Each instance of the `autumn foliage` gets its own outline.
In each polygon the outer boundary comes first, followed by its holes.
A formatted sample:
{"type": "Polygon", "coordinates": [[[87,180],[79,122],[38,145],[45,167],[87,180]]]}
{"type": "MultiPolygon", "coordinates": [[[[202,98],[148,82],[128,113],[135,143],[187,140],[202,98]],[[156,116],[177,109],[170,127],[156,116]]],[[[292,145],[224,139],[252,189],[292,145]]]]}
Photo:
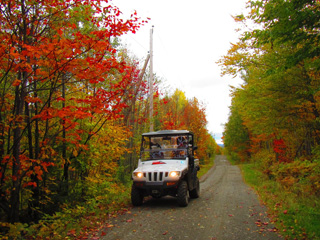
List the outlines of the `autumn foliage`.
{"type": "Polygon", "coordinates": [[[224,133],[226,147],[235,160],[242,161],[250,160],[258,164],[265,174],[270,178],[280,182],[283,187],[299,195],[320,196],[320,164],[319,160],[320,130],[319,119],[320,107],[319,88],[320,84],[319,59],[319,22],[320,10],[319,1],[309,1],[248,1],[248,14],[235,16],[235,20],[246,26],[250,25],[251,29],[243,28],[239,42],[232,45],[227,55],[222,58],[220,62],[224,74],[241,75],[244,83],[241,87],[233,89],[232,96],[231,114],[224,133]]]}
{"type": "Polygon", "coordinates": [[[187,99],[184,93],[180,90],[176,89],[174,93],[170,95],[168,93],[164,98],[160,98],[157,102],[157,110],[155,115],[154,120],[158,129],[164,129],[168,130],[177,129],[187,129],[191,131],[195,134],[195,143],[198,147],[198,150],[196,152],[197,156],[202,164],[206,164],[209,160],[216,152],[217,145],[212,135],[208,133],[206,116],[205,111],[205,106],[195,98],[191,99],[187,99]]]}
{"type": "MultiPolygon", "coordinates": [[[[7,231],[10,223],[37,223],[41,219],[64,211],[68,212],[68,207],[75,207],[70,215],[76,219],[76,214],[83,214],[87,206],[98,206],[99,208],[121,202],[118,196],[125,193],[125,185],[129,180],[130,173],[138,161],[141,133],[149,131],[148,106],[149,87],[144,77],[144,72],[138,61],[128,56],[127,52],[118,41],[118,37],[129,32],[135,33],[146,21],[138,18],[135,11],[128,20],[121,19],[121,10],[106,1],[82,0],[45,0],[41,1],[27,0],[0,0],[0,130],[0,222],[7,222],[0,229],[7,231]]],[[[196,99],[188,100],[181,91],[162,98],[157,81],[154,87],[157,92],[154,96],[156,109],[154,116],[156,130],[165,129],[187,129],[195,132],[200,150],[198,154],[204,164],[215,151],[215,142],[206,129],[205,109],[196,99]],[[182,98],[176,102],[176,97],[182,98]]],[[[51,229],[50,225],[41,225],[40,230],[51,229]]]]}
{"type": "MultiPolygon", "coordinates": [[[[120,118],[122,110],[127,106],[124,100],[133,98],[129,87],[137,83],[135,75],[138,71],[135,65],[126,62],[117,52],[113,42],[119,36],[127,32],[135,32],[143,22],[133,14],[131,19],[124,21],[118,18],[120,11],[115,7],[103,4],[99,1],[76,0],[72,1],[0,1],[1,14],[0,77],[1,90],[0,133],[1,138],[0,193],[1,208],[10,223],[20,221],[21,211],[28,210],[34,220],[38,219],[39,212],[46,212],[52,200],[51,195],[69,195],[70,181],[80,181],[90,176],[89,166],[98,164],[99,158],[89,159],[93,157],[87,154],[99,131],[107,131],[113,127],[110,123],[120,118]]],[[[106,137],[100,141],[108,141],[106,137]]]]}

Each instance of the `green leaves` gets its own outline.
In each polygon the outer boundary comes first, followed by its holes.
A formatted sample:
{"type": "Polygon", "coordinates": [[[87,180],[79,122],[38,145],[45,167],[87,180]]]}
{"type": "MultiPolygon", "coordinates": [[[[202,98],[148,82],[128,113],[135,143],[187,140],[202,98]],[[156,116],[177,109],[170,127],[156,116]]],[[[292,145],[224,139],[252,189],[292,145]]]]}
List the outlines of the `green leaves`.
{"type": "Polygon", "coordinates": [[[295,49],[291,56],[287,59],[287,63],[289,66],[293,66],[300,63],[299,62],[319,56],[319,48],[318,44],[320,35],[318,31],[320,19],[320,11],[319,2],[311,0],[295,1],[274,0],[270,1],[256,2],[250,1],[251,5],[251,8],[259,9],[259,11],[252,11],[249,17],[257,23],[261,24],[263,28],[258,31],[253,35],[259,45],[269,43],[279,46],[290,43],[295,49]]]}
{"type": "MultiPolygon", "coordinates": [[[[270,0],[266,1],[249,1],[248,6],[250,10],[247,16],[236,17],[237,21],[253,20],[257,29],[248,30],[243,34],[238,43],[232,45],[227,55],[220,61],[222,65],[224,74],[241,75],[245,84],[238,89],[233,89],[233,98],[230,117],[225,129],[225,144],[230,153],[236,153],[240,159],[250,158],[258,159],[261,169],[270,176],[273,167],[277,168],[279,162],[291,163],[295,160],[299,163],[311,158],[315,162],[317,157],[313,155],[313,149],[317,149],[320,143],[319,135],[320,127],[319,120],[320,106],[319,97],[320,91],[319,52],[319,32],[320,6],[318,1],[305,0],[299,1],[270,0]]],[[[310,185],[315,185],[313,178],[307,177],[310,185]]],[[[289,181],[293,185],[297,184],[296,177],[289,181]]],[[[314,176],[311,171],[308,176],[314,176]]],[[[281,183],[285,185],[285,181],[281,183]]]]}

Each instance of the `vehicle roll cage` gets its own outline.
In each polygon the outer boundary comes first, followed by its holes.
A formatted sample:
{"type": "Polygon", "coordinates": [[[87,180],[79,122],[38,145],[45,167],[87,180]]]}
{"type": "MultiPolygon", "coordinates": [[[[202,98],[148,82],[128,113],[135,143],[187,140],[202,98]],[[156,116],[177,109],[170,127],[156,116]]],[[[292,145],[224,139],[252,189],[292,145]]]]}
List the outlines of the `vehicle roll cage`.
{"type": "Polygon", "coordinates": [[[185,159],[188,157],[194,157],[194,151],[197,147],[192,148],[194,141],[193,133],[189,131],[185,130],[162,130],[162,131],[143,133],[140,152],[140,159],[143,161],[153,160],[160,159],[185,159]]]}

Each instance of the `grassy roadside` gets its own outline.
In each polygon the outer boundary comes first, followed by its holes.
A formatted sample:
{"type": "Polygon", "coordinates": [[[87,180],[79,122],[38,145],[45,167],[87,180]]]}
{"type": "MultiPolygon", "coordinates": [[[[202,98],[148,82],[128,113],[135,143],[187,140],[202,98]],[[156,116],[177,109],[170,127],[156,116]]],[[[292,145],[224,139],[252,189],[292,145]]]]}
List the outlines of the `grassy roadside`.
{"type": "Polygon", "coordinates": [[[209,163],[205,165],[201,165],[200,168],[199,172],[198,173],[198,177],[199,179],[205,174],[213,167],[214,163],[214,158],[216,157],[214,157],[210,159],[209,163]]]}
{"type": "Polygon", "coordinates": [[[267,179],[260,171],[256,169],[254,164],[241,164],[240,167],[242,171],[245,181],[257,191],[261,199],[268,208],[269,210],[270,217],[274,222],[279,231],[279,233],[288,239],[320,239],[320,199],[313,196],[299,196],[293,193],[288,189],[284,189],[280,184],[274,181],[267,179]]]}

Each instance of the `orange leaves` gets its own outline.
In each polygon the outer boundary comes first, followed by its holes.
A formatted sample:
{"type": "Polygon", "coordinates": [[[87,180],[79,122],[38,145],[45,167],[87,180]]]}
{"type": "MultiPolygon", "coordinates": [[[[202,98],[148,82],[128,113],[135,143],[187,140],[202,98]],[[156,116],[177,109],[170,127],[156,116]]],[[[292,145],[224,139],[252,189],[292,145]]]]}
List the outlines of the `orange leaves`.
{"type": "Polygon", "coordinates": [[[160,124],[159,129],[164,129],[168,130],[173,129],[187,129],[195,133],[196,139],[196,143],[200,149],[197,152],[199,158],[205,160],[209,154],[214,155],[216,147],[215,141],[206,129],[207,121],[205,112],[205,108],[196,98],[192,99],[187,99],[184,92],[177,89],[171,96],[167,96],[161,99],[159,94],[156,96],[157,100],[155,103],[155,108],[154,112],[156,113],[154,117],[160,124]]]}
{"type": "Polygon", "coordinates": [[[73,128],[78,124],[72,121],[79,119],[83,119],[92,117],[92,114],[86,109],[81,107],[69,106],[68,106],[60,109],[48,108],[44,109],[41,113],[33,117],[33,119],[36,119],[47,120],[55,118],[59,118],[64,121],[63,125],[64,125],[69,128],[71,127],[69,126],[74,126],[71,128],[73,128]]]}
{"type": "Polygon", "coordinates": [[[39,180],[42,180],[42,176],[43,172],[40,166],[35,166],[34,168],[34,172],[39,180]]]}
{"type": "MultiPolygon", "coordinates": [[[[48,173],[49,172],[48,168],[55,165],[53,164],[55,163],[45,160],[35,159],[31,159],[27,156],[24,154],[19,155],[20,169],[13,175],[11,175],[11,180],[13,181],[17,181],[21,182],[23,187],[37,187],[37,184],[34,179],[34,177],[32,181],[32,176],[36,177],[36,179],[40,181],[43,180],[43,176],[44,172],[48,173]]],[[[15,163],[16,164],[18,163],[17,162],[14,158],[9,156],[5,156],[2,160],[0,166],[0,178],[4,180],[4,181],[8,181],[10,177],[9,176],[1,166],[6,166],[10,169],[12,169],[15,163]]]]}
{"type": "Polygon", "coordinates": [[[13,81],[12,86],[14,86],[15,87],[20,85],[21,82],[22,81],[17,79],[13,81]]]}
{"type": "Polygon", "coordinates": [[[9,162],[10,158],[10,157],[11,156],[7,155],[6,156],[5,155],[1,161],[1,164],[5,165],[6,164],[9,162]]]}
{"type": "MultiPolygon", "coordinates": [[[[1,191],[10,193],[6,197],[7,205],[20,210],[19,206],[27,206],[26,202],[33,202],[32,194],[24,194],[21,205],[16,201],[16,206],[10,204],[11,193],[19,197],[19,189],[12,191],[13,182],[22,186],[40,189],[40,195],[44,193],[44,182],[52,181],[52,186],[57,184],[54,180],[58,178],[67,181],[70,176],[75,177],[96,174],[105,180],[114,177],[118,165],[117,161],[132,150],[127,147],[128,130],[120,124],[123,112],[128,107],[128,103],[142,91],[146,91],[144,84],[138,84],[138,64],[128,64],[131,60],[120,55],[110,40],[125,33],[137,31],[146,21],[140,21],[135,12],[129,19],[121,20],[121,11],[116,7],[106,6],[106,2],[86,0],[66,1],[49,0],[47,1],[9,1],[1,2],[2,10],[0,16],[2,33],[0,37],[0,65],[3,70],[3,95],[0,99],[1,110],[0,133],[2,148],[2,157],[0,165],[1,191]],[[32,11],[22,11],[22,9],[32,9],[32,11]],[[112,120],[117,120],[116,125],[112,120]]],[[[47,196],[38,196],[41,200],[47,196]]]]}
{"type": "Polygon", "coordinates": [[[29,186],[33,187],[33,188],[37,187],[37,183],[35,182],[30,182],[23,184],[24,189],[25,188],[29,186]]]}
{"type": "Polygon", "coordinates": [[[39,97],[35,97],[27,96],[26,95],[25,100],[27,103],[36,103],[37,102],[42,103],[42,101],[39,97]]]}
{"type": "Polygon", "coordinates": [[[309,121],[311,122],[315,120],[316,119],[316,115],[315,117],[314,113],[316,110],[316,105],[314,102],[310,101],[304,101],[300,103],[302,104],[296,105],[294,106],[296,113],[301,119],[305,121],[309,121]]]}

